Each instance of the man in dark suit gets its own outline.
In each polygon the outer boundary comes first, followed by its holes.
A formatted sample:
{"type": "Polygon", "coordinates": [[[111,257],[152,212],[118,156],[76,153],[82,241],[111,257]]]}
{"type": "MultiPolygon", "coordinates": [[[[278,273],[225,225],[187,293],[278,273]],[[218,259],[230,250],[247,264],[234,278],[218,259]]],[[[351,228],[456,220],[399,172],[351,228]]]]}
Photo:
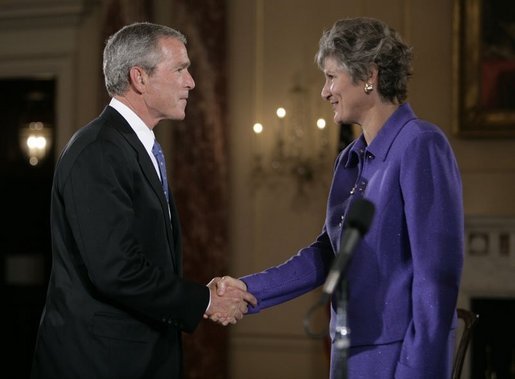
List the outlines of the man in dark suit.
{"type": "Polygon", "coordinates": [[[153,128],[163,119],[183,120],[189,92],[196,85],[188,70],[190,64],[183,34],[171,28],[149,23],[136,23],[125,27],[110,37],[105,47],[103,65],[106,87],[112,99],[100,116],[75,134],[64,150],[56,166],[51,201],[51,219],[53,262],[45,308],[42,315],[35,351],[32,378],[181,378],[181,331],[192,332],[204,316],[235,324],[247,311],[247,303],[256,304],[255,298],[245,291],[235,290],[221,297],[217,295],[212,282],[207,285],[186,281],[181,274],[181,243],[180,226],[175,206],[167,183],[166,172],[159,147],[154,138],[153,128]]]}

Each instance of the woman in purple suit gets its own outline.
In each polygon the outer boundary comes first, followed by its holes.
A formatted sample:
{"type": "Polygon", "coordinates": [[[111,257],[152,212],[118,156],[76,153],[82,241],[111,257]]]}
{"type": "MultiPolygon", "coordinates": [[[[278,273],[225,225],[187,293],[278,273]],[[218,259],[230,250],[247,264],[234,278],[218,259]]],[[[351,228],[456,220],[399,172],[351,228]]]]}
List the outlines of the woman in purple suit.
{"type": "MultiPolygon", "coordinates": [[[[281,265],[238,279],[225,277],[217,284],[221,294],[227,286],[234,285],[247,289],[256,296],[259,304],[248,313],[254,313],[297,297],[323,284],[339,246],[339,242],[349,204],[359,198],[366,198],[375,205],[375,215],[368,232],[355,248],[344,275],[348,285],[348,322],[351,332],[347,366],[348,378],[450,379],[454,344],[455,312],[463,260],[463,216],[461,179],[456,160],[445,135],[437,126],[417,117],[406,100],[408,79],[411,75],[412,51],[401,39],[397,32],[380,21],[368,17],[338,20],[321,38],[316,60],[326,78],[320,95],[332,105],[335,123],[358,124],[361,128],[362,134],[340,153],[335,163],[333,179],[328,199],[326,219],[321,232],[315,241],[281,265]]],[[[336,378],[336,352],[333,346],[331,376],[336,378]]],[[[334,337],[335,312],[333,303],[331,329],[334,337]]]]}

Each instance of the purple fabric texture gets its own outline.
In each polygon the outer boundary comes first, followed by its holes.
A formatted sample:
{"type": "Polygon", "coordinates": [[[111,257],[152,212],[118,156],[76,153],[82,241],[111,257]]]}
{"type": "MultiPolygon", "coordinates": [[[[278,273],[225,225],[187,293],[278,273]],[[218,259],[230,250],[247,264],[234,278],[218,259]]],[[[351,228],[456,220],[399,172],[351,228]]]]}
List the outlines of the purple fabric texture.
{"type": "MultiPolygon", "coordinates": [[[[313,243],[282,264],[242,278],[260,303],[249,311],[254,313],[297,297],[323,284],[338,248],[347,210],[353,199],[363,197],[375,204],[375,215],[369,230],[356,248],[343,276],[348,282],[348,320],[351,331],[351,348],[401,343],[397,352],[389,361],[390,367],[376,372],[396,372],[395,378],[444,378],[449,376],[449,353],[453,348],[453,331],[456,320],[456,305],[463,262],[464,221],[461,179],[457,162],[445,135],[437,126],[417,118],[407,102],[392,115],[369,146],[365,142],[363,135],[351,143],[337,158],[327,205],[326,219],[321,233],[313,243]]],[[[378,359],[363,359],[369,365],[378,359]]],[[[334,310],[330,330],[334,330],[334,310]]],[[[359,368],[350,379],[358,378],[359,368]]],[[[376,378],[392,378],[385,374],[376,378]]]]}

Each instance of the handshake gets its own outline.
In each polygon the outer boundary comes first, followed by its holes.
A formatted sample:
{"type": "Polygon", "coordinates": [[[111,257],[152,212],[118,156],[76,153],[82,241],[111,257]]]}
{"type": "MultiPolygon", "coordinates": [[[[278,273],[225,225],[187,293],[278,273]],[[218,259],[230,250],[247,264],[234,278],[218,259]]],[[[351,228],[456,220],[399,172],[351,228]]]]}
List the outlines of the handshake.
{"type": "Polygon", "coordinates": [[[242,281],[228,276],[213,278],[207,285],[210,290],[211,301],[209,306],[204,315],[204,319],[209,319],[222,325],[235,324],[247,313],[249,304],[256,306],[258,301],[252,294],[248,292],[246,284],[242,281]]]}

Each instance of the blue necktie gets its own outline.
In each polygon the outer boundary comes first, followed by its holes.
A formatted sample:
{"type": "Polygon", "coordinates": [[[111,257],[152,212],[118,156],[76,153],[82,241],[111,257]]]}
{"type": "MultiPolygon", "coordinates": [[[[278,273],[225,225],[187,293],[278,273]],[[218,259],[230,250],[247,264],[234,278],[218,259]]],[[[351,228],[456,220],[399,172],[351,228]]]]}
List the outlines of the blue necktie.
{"type": "Polygon", "coordinates": [[[167,177],[166,172],[166,166],[163,152],[161,147],[159,143],[158,143],[156,139],[152,148],[152,152],[154,155],[158,163],[159,170],[161,177],[161,181],[164,193],[167,200],[169,200],[168,185],[167,177]]]}

